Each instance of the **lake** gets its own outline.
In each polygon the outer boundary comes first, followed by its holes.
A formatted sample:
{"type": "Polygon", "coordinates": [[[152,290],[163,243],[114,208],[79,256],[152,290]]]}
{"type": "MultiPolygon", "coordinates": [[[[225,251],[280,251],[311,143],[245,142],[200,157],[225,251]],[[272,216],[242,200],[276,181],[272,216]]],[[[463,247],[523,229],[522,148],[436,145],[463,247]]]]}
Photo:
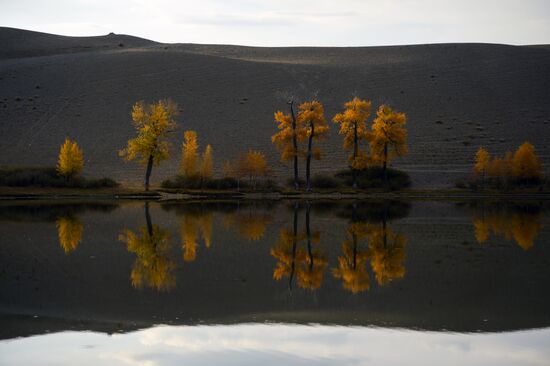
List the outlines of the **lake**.
{"type": "Polygon", "coordinates": [[[9,365],[82,365],[192,365],[247,364],[395,365],[410,364],[550,365],[550,218],[547,201],[410,201],[388,200],[176,201],[32,200],[0,202],[0,365],[9,365]]]}

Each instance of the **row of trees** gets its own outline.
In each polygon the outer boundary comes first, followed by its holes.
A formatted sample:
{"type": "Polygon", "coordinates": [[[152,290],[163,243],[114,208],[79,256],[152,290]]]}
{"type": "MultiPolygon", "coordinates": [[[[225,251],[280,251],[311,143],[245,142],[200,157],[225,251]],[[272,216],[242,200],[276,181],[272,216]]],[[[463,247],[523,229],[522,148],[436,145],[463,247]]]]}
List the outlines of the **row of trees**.
{"type": "Polygon", "coordinates": [[[502,156],[496,156],[492,157],[487,150],[482,147],[479,148],[475,156],[474,167],[474,172],[479,175],[483,184],[487,178],[496,179],[516,179],[522,182],[530,182],[538,180],[542,177],[542,165],[536,153],[533,145],[529,142],[525,142],[513,153],[509,151],[502,156]]]}
{"type": "MultiPolygon", "coordinates": [[[[350,151],[348,162],[353,174],[353,187],[357,188],[357,172],[365,169],[371,165],[379,165],[383,167],[384,179],[387,183],[387,166],[391,159],[397,156],[403,156],[407,154],[407,132],[404,126],[407,120],[405,114],[394,110],[386,105],[381,105],[378,109],[370,130],[367,126],[367,121],[371,113],[371,101],[365,100],[356,97],[344,104],[344,111],[335,115],[332,120],[340,126],[338,133],[344,137],[343,148],[350,151]],[[361,143],[369,143],[370,151],[362,150],[361,143]]],[[[299,104],[297,114],[294,110],[294,100],[289,101],[290,114],[278,110],[274,115],[275,121],[278,125],[279,132],[272,136],[272,142],[277,146],[281,153],[281,161],[293,161],[293,170],[294,188],[299,189],[298,161],[300,157],[305,157],[306,163],[306,189],[311,191],[311,162],[312,158],[320,159],[321,151],[318,147],[313,147],[313,143],[326,137],[329,127],[325,119],[323,105],[317,101],[310,101],[299,104]],[[306,147],[301,146],[306,141],[306,147]]]]}

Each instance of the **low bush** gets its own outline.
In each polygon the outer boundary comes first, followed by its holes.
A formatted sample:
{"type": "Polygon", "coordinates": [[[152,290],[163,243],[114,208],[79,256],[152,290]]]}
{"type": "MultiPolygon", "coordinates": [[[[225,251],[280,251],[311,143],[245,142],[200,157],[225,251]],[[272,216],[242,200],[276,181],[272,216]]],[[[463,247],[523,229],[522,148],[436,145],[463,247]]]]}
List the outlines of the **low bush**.
{"type": "MultiPolygon", "coordinates": [[[[388,187],[386,187],[383,177],[383,167],[371,167],[357,172],[357,185],[359,189],[379,188],[388,188],[392,190],[396,190],[410,187],[411,181],[408,174],[400,170],[389,168],[387,169],[388,183],[388,187]]],[[[352,170],[344,170],[335,174],[335,177],[341,180],[347,186],[352,186],[353,181],[352,176],[352,170]]]]}
{"type": "Polygon", "coordinates": [[[312,187],[317,188],[337,188],[340,186],[340,182],[335,178],[331,176],[326,175],[322,175],[318,174],[320,175],[316,175],[312,178],[311,183],[312,187]]]}
{"type": "Polygon", "coordinates": [[[18,168],[0,169],[0,186],[21,187],[41,187],[64,188],[101,188],[116,187],[120,185],[117,182],[109,178],[93,179],[88,179],[80,176],[70,177],[66,177],[60,176],[55,168],[51,167],[43,168],[18,168]]]}
{"type": "MultiPolygon", "coordinates": [[[[161,188],[172,189],[205,189],[222,190],[243,188],[247,188],[250,186],[247,181],[241,180],[240,182],[236,179],[232,177],[226,177],[217,179],[211,178],[202,178],[198,176],[192,177],[187,177],[180,175],[178,175],[173,178],[165,180],[161,184],[161,188]]],[[[262,185],[259,182],[257,186],[262,185]]]]}

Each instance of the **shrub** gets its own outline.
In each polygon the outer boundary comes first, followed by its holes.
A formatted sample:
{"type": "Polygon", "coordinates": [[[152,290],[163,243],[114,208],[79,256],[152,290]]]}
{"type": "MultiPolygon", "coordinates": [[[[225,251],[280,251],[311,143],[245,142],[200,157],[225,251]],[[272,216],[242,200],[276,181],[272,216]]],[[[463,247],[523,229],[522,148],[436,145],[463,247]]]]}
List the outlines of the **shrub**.
{"type": "Polygon", "coordinates": [[[97,188],[116,187],[120,185],[117,182],[109,178],[93,179],[87,179],[80,176],[66,177],[60,176],[55,168],[51,167],[43,168],[20,168],[0,169],[0,186],[23,187],[47,187],[60,188],[64,187],[69,188],[97,188]]]}
{"type": "MultiPolygon", "coordinates": [[[[357,181],[357,185],[359,189],[380,188],[386,188],[383,178],[383,167],[371,167],[366,169],[358,171],[357,181]]],[[[411,184],[410,178],[407,173],[389,167],[387,170],[389,189],[396,190],[409,187],[411,184]]],[[[343,181],[345,185],[352,186],[352,174],[351,170],[344,170],[335,174],[335,177],[343,181]]]]}
{"type": "Polygon", "coordinates": [[[314,188],[336,188],[340,186],[340,182],[335,178],[327,175],[322,175],[318,174],[313,177],[311,183],[314,188]]]}

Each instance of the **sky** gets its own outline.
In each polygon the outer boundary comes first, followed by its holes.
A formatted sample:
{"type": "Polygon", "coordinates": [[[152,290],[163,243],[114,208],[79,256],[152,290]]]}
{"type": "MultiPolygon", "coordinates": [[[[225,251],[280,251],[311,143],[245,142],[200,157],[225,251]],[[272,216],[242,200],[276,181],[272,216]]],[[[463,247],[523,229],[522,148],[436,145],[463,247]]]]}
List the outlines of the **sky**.
{"type": "Polygon", "coordinates": [[[111,32],[138,36],[161,42],[180,43],[234,44],[260,46],[361,46],[461,42],[480,42],[514,44],[550,44],[550,0],[298,0],[67,0],[0,0],[0,26],[12,27],[73,36],[103,35],[111,32]]]}

